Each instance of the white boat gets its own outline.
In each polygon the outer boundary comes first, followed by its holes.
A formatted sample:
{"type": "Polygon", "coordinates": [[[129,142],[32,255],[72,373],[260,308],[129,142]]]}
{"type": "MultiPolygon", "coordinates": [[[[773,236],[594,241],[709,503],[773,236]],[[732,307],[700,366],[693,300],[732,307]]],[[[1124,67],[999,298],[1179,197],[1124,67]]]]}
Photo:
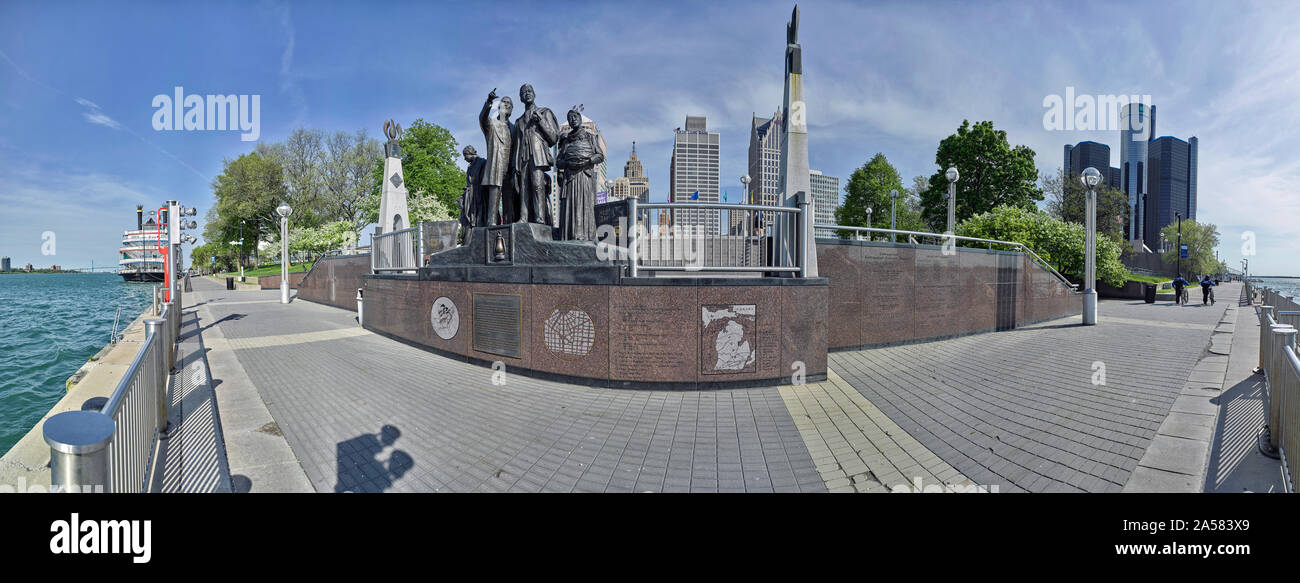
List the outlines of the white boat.
{"type": "MultiPolygon", "coordinates": [[[[128,282],[160,282],[164,280],[164,261],[160,250],[160,237],[167,236],[157,225],[153,216],[147,222],[143,221],[143,209],[137,207],[137,229],[124,232],[122,244],[119,249],[120,255],[118,273],[128,282]]],[[[161,245],[166,245],[165,240],[161,245]]]]}

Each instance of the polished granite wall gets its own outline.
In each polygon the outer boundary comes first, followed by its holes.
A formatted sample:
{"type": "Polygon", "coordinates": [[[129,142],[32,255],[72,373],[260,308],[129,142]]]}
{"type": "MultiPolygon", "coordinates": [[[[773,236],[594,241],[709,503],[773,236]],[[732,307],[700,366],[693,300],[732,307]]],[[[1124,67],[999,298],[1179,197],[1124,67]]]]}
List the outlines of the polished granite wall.
{"type": "Polygon", "coordinates": [[[902,343],[999,330],[1081,313],[1082,297],[1022,254],[958,247],[955,254],[945,255],[939,246],[922,245],[918,246],[864,241],[818,240],[817,250],[820,274],[829,281],[828,345],[831,350],[902,343]]]}
{"type": "MultiPolygon", "coordinates": [[[[350,310],[356,311],[356,290],[362,286],[362,277],[370,274],[370,256],[366,254],[328,257],[320,259],[298,284],[298,298],[350,310]]],[[[278,276],[273,287],[278,288],[278,276]]]]}
{"type": "Polygon", "coordinates": [[[365,327],[448,355],[486,364],[500,361],[508,371],[524,370],[565,380],[605,386],[696,389],[742,386],[752,384],[789,384],[798,372],[809,382],[826,378],[826,280],[687,278],[625,278],[617,285],[471,281],[464,277],[454,281],[430,279],[430,271],[419,276],[386,275],[365,277],[365,327]],[[485,335],[491,333],[508,335],[515,322],[495,306],[518,304],[518,353],[509,354],[485,335]]]}

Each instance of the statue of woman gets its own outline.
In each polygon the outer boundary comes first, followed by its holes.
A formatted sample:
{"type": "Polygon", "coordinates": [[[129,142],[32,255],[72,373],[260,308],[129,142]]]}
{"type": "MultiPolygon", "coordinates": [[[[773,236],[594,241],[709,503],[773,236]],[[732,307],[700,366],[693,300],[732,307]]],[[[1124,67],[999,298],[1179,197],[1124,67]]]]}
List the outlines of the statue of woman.
{"type": "Polygon", "coordinates": [[[567,113],[568,130],[560,136],[558,144],[559,154],[556,164],[560,171],[558,178],[560,191],[560,240],[594,241],[595,235],[594,204],[597,189],[595,167],[606,158],[594,133],[582,126],[582,116],[576,109],[567,113]]]}

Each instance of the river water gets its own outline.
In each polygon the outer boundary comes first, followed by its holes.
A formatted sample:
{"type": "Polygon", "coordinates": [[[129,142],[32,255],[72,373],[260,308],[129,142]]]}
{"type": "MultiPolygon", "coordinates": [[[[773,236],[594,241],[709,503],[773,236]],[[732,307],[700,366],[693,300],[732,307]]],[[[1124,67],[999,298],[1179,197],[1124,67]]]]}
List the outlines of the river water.
{"type": "Polygon", "coordinates": [[[1269,277],[1253,278],[1259,280],[1258,285],[1273,289],[1285,296],[1287,296],[1300,303],[1300,277],[1269,277]]]}
{"type": "Polygon", "coordinates": [[[126,283],[115,274],[0,274],[0,455],[6,452],[66,394],[65,380],[109,342],[117,308],[122,307],[122,328],[134,320],[152,302],[152,284],[126,283]]]}

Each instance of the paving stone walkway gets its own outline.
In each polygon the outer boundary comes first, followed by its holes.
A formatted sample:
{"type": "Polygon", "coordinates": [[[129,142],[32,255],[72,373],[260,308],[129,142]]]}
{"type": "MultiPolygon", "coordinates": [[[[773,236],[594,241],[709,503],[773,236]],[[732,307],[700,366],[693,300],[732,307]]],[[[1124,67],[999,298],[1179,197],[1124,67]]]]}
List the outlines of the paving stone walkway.
{"type": "MultiPolygon", "coordinates": [[[[1125,301],[1101,301],[1097,326],[1081,327],[1076,316],[1011,331],[963,337],[950,340],[831,354],[829,366],[921,443],[977,484],[1002,485],[1001,491],[1060,492],[1074,491],[1117,492],[1124,489],[1172,410],[1189,401],[1180,400],[1194,368],[1204,356],[1210,356],[1211,336],[1231,302],[1211,306],[1125,301]]],[[[1224,284],[1218,297],[1237,297],[1239,284],[1224,284]]]]}
{"type": "MultiPolygon", "coordinates": [[[[1119,491],[1132,482],[1136,468],[1165,468],[1158,438],[1209,439],[1174,422],[1188,387],[1226,370],[1211,338],[1228,308],[1102,301],[1098,327],[1080,327],[1077,316],[1010,331],[912,345],[833,353],[825,383],[717,391],[644,391],[584,387],[530,378],[445,358],[358,328],[354,313],[304,301],[279,305],[277,291],[229,291],[213,280],[197,280],[188,301],[197,303],[195,329],[212,373],[234,491],[686,492],[885,492],[903,486],[996,486],[999,491],[1119,491]]],[[[1214,424],[1215,415],[1197,410],[1195,421],[1214,424]]],[[[1234,297],[1238,289],[1225,285],[1219,297],[1234,297]]]]}
{"type": "MultiPolygon", "coordinates": [[[[639,391],[582,387],[506,373],[503,384],[493,384],[493,370],[449,359],[358,329],[354,313],[299,300],[285,307],[273,301],[278,291],[227,291],[206,280],[189,297],[205,303],[203,307],[261,397],[315,491],[656,492],[816,492],[827,489],[776,387],[727,391],[639,391]]],[[[257,491],[259,478],[240,474],[234,452],[230,461],[235,483],[257,491]]],[[[238,371],[213,365],[214,379],[238,371]]]]}

